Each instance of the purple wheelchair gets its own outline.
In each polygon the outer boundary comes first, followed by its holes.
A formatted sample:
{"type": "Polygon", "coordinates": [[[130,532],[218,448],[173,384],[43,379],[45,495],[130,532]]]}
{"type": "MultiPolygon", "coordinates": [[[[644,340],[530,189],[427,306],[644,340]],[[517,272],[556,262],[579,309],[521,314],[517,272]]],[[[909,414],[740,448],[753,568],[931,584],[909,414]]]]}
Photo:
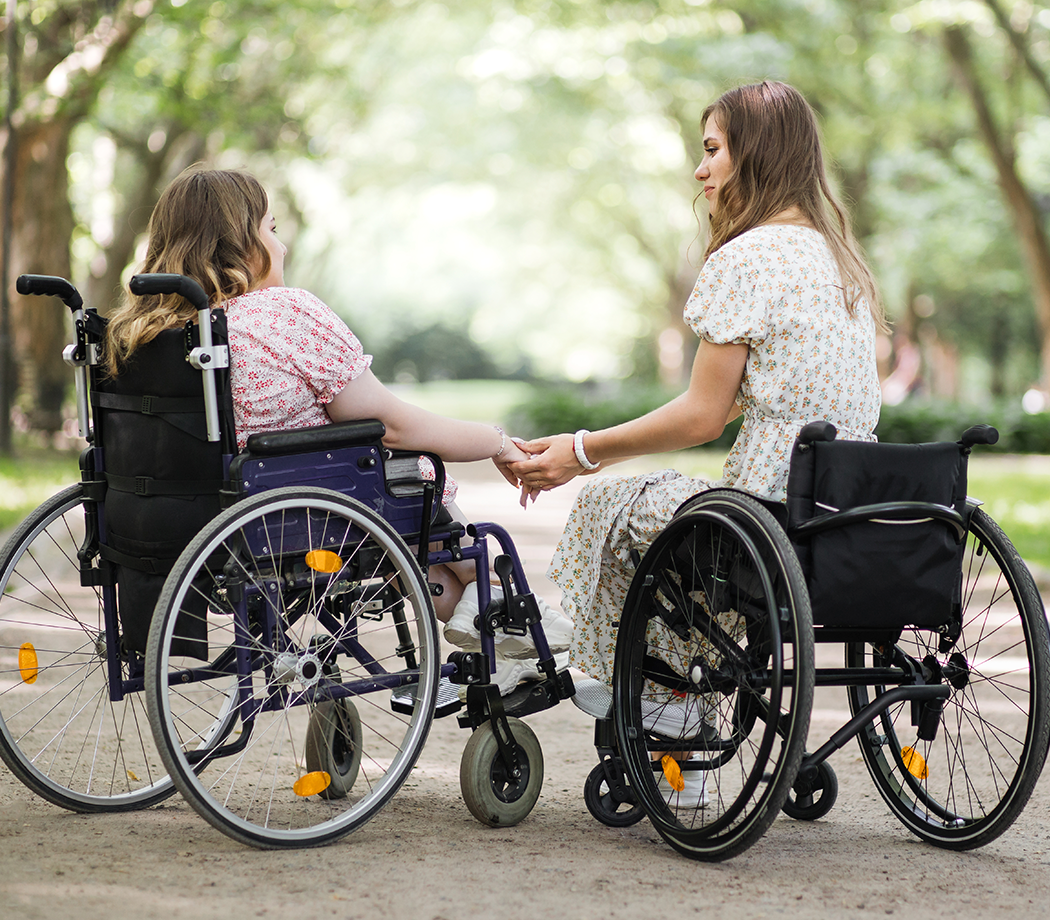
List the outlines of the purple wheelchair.
{"type": "Polygon", "coordinates": [[[419,454],[389,451],[382,446],[383,424],[367,421],[253,435],[238,453],[233,429],[224,318],[193,279],[176,275],[137,275],[133,291],[185,297],[197,308],[199,323],[163,333],[137,351],[126,371],[109,379],[99,364],[105,324],[64,278],[24,275],[17,281],[20,293],[57,296],[72,310],[76,339],[64,355],[75,370],[80,431],[90,445],[81,453],[81,481],[47,500],[14,531],[0,555],[0,755],[17,777],[46,800],[78,812],[143,809],[179,791],[207,821],[236,840],[264,848],[316,846],[339,839],[372,818],[397,791],[416,763],[435,716],[461,710],[459,723],[473,731],[461,763],[461,789],[470,812],[488,825],[513,825],[528,815],[539,797],[544,767],[538,739],[521,717],[555,705],[575,692],[568,671],[558,669],[543,632],[539,611],[508,533],[493,523],[453,524],[440,503],[445,472],[432,455],[433,480],[420,475],[419,454]],[[481,652],[455,652],[442,663],[427,567],[472,559],[479,572],[481,652]],[[533,638],[541,677],[503,696],[490,678],[496,630],[533,638]],[[501,602],[490,598],[490,568],[503,586],[501,602]],[[490,566],[489,539],[500,548],[490,566]]]}

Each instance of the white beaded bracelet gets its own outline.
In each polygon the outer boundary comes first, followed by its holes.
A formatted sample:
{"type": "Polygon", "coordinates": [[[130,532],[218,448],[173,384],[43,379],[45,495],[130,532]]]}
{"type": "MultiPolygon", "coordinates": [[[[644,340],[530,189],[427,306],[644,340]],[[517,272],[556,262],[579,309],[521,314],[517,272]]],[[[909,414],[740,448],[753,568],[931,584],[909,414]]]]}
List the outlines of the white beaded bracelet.
{"type": "Polygon", "coordinates": [[[494,456],[494,458],[501,456],[505,449],[507,438],[504,429],[499,426],[493,426],[496,431],[501,435],[501,444],[499,449],[494,456]]]}
{"type": "Polygon", "coordinates": [[[575,433],[573,445],[575,455],[578,461],[585,470],[595,470],[599,468],[600,463],[592,463],[586,455],[584,445],[584,436],[590,433],[589,430],[581,429],[575,433]]]}

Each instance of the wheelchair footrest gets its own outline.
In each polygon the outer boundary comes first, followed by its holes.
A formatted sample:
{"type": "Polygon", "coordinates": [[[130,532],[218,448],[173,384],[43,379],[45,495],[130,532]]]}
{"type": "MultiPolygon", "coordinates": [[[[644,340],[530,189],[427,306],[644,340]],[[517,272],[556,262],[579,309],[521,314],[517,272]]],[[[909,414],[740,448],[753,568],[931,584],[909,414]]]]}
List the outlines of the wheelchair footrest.
{"type": "MultiPolygon", "coordinates": [[[[506,717],[520,718],[552,708],[562,700],[571,697],[574,691],[571,675],[567,669],[547,676],[540,680],[532,680],[521,683],[505,696],[499,697],[506,717]]],[[[468,709],[458,717],[459,727],[474,729],[489,719],[487,700],[483,694],[477,694],[475,698],[479,702],[471,707],[468,694],[468,709]]]]}
{"type": "MultiPolygon", "coordinates": [[[[458,712],[462,708],[463,703],[458,694],[457,687],[446,677],[441,677],[438,683],[435,706],[435,718],[441,718],[458,712]]],[[[416,684],[409,684],[392,691],[390,701],[392,711],[407,715],[412,715],[415,707],[416,684]]]]}

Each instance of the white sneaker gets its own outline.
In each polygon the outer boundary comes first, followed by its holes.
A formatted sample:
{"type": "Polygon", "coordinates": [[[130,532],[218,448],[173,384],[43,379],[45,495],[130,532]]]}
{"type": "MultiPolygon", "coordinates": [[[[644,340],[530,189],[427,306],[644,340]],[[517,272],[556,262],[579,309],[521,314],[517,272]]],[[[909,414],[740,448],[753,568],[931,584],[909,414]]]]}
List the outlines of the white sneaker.
{"type": "Polygon", "coordinates": [[[692,810],[705,808],[709,801],[709,797],[706,791],[706,779],[704,771],[683,769],[681,776],[684,786],[680,791],[675,789],[670,783],[665,774],[661,774],[657,787],[659,793],[668,806],[673,809],[692,810]]]}
{"type": "MultiPolygon", "coordinates": [[[[660,735],[675,739],[694,738],[698,735],[705,736],[713,730],[706,726],[701,706],[695,698],[687,703],[658,702],[642,699],[641,706],[643,727],[660,735]]],[[[573,701],[581,710],[597,719],[611,718],[612,692],[608,686],[593,678],[574,679],[575,691],[573,701]]]]}
{"type": "MultiPolygon", "coordinates": [[[[481,649],[480,633],[474,622],[479,614],[477,590],[468,587],[443,630],[443,635],[447,641],[465,651],[477,651],[481,649]]],[[[573,622],[537,596],[536,600],[541,614],[541,624],[551,652],[555,653],[567,651],[572,638],[573,622]]],[[[495,636],[495,652],[504,658],[521,659],[535,658],[537,651],[530,632],[523,636],[510,635],[498,630],[495,636]]],[[[500,601],[504,598],[500,587],[492,586],[491,593],[493,600],[500,601]]]]}
{"type": "Polygon", "coordinates": [[[596,679],[590,678],[574,679],[575,694],[572,698],[574,704],[585,713],[596,719],[607,719],[611,717],[612,699],[612,693],[611,689],[596,679]]]}

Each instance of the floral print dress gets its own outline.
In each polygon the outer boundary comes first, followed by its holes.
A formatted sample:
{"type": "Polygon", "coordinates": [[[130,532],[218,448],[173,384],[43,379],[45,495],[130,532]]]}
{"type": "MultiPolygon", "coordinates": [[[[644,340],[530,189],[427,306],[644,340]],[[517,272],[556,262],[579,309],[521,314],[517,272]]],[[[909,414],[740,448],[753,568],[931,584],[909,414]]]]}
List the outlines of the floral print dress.
{"type": "Polygon", "coordinates": [[[617,626],[633,573],[632,549],[642,553],[666,526],[678,507],[696,493],[718,486],[733,486],[768,499],[785,501],[791,447],[803,425],[820,418],[833,422],[842,439],[873,440],[880,407],[873,318],[862,303],[852,317],[845,308],[840,273],[823,236],[813,229],[789,225],[769,225],[752,229],[719,248],[705,263],[685,308],[685,319],[701,339],[718,344],[748,344],[749,352],[737,401],[743,412],[742,427],[727,457],[720,481],[688,478],[670,469],[628,478],[600,477],[586,484],[577,498],[547,574],[563,591],[562,609],[576,621],[569,664],[611,687],[617,626]]]}

